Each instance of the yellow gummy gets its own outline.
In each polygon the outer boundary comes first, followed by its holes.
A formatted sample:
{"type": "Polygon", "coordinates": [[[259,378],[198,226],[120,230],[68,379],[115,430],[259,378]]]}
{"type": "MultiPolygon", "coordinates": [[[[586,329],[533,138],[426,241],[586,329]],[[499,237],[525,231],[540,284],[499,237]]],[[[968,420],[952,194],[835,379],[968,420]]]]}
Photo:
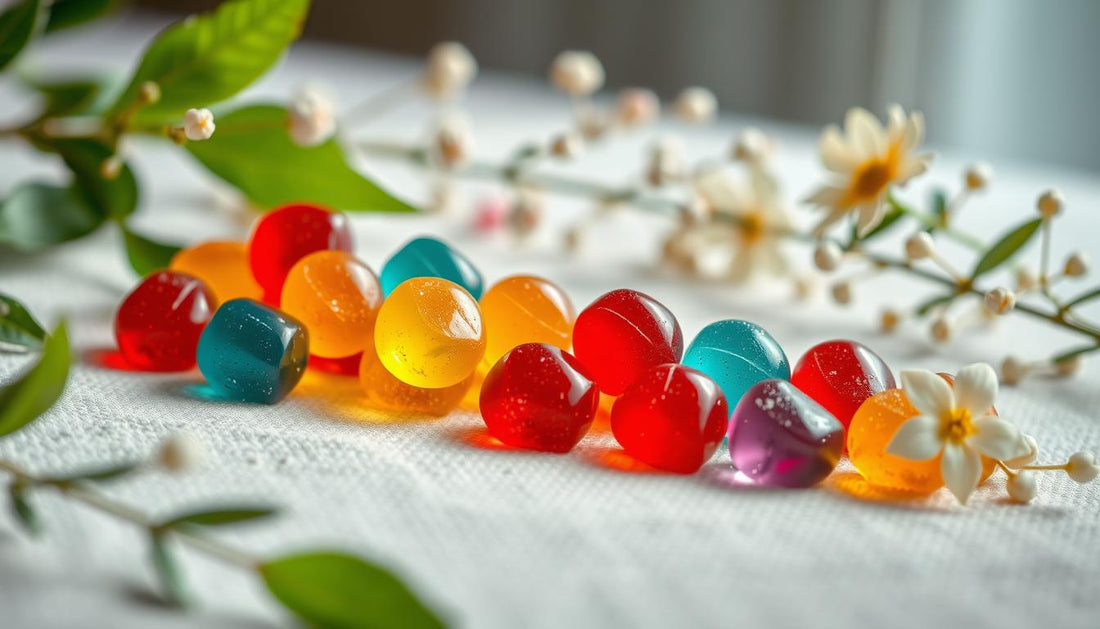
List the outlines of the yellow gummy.
{"type": "Polygon", "coordinates": [[[485,352],[486,342],[480,310],[476,301],[467,291],[455,283],[438,278],[420,277],[408,280],[393,290],[382,304],[375,327],[375,346],[379,360],[390,373],[406,384],[424,388],[441,388],[456,385],[473,374],[485,352]]]}
{"type": "Polygon", "coordinates": [[[262,290],[251,274],[246,243],[226,241],[209,241],[180,251],[172,259],[169,266],[171,270],[189,274],[202,280],[210,290],[219,303],[239,298],[262,300],[262,290]]]}
{"type": "Polygon", "coordinates": [[[481,308],[487,339],[486,360],[494,365],[501,357],[516,346],[527,343],[546,343],[566,350],[570,349],[573,322],[575,318],[574,309],[566,293],[551,281],[535,276],[513,276],[502,280],[493,286],[481,298],[481,308]]]}
{"type": "Polygon", "coordinates": [[[321,251],[307,255],[296,263],[289,272],[281,294],[281,309],[304,323],[309,333],[310,353],[327,358],[347,357],[372,347],[374,324],[383,299],[378,279],[369,267],[347,252],[337,251],[321,251]]]}
{"type": "Polygon", "coordinates": [[[373,349],[368,348],[363,354],[359,371],[360,380],[370,406],[383,410],[419,413],[437,416],[442,416],[447,414],[461,403],[475,377],[473,373],[457,384],[441,388],[420,388],[405,383],[395,377],[382,365],[373,349]]]}

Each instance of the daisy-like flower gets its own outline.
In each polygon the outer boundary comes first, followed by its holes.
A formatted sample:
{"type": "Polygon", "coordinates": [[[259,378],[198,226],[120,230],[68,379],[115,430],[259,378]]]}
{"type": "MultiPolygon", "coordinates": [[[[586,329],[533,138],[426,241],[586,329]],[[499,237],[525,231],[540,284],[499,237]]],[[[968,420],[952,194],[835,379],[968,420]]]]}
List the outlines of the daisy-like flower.
{"type": "Polygon", "coordinates": [[[932,157],[930,153],[914,154],[924,136],[924,119],[919,112],[905,113],[901,106],[893,105],[889,110],[889,121],[885,129],[874,115],[861,108],[851,108],[846,115],[844,134],[834,124],[826,127],[820,139],[820,152],[825,167],[836,175],[836,181],[818,188],[805,202],[827,210],[827,215],[815,229],[814,233],[818,238],[833,224],[851,212],[858,212],[858,231],[862,236],[879,224],[884,216],[887,193],[892,185],[903,185],[911,178],[924,172],[932,157]]]}
{"type": "Polygon", "coordinates": [[[908,420],[899,427],[887,449],[891,454],[912,460],[928,460],[942,454],[941,471],[945,485],[961,503],[965,503],[978,484],[982,473],[982,455],[1002,462],[1026,454],[1030,446],[1014,424],[997,416],[992,409],[998,390],[997,376],[992,367],[985,363],[976,363],[959,370],[952,385],[936,374],[926,370],[910,370],[901,372],[902,387],[911,404],[922,413],[908,420]]]}

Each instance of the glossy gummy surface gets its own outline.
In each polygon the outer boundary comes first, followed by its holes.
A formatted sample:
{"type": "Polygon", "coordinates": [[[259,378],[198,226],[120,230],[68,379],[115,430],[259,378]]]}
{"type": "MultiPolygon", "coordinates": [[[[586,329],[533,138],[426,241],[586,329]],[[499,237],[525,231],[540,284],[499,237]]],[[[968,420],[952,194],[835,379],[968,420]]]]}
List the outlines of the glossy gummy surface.
{"type": "Polygon", "coordinates": [[[321,251],[309,254],[297,262],[290,271],[282,290],[281,309],[303,323],[309,331],[311,352],[319,357],[332,358],[345,357],[360,353],[373,344],[373,329],[382,298],[379,282],[370,268],[350,254],[342,251],[321,251]]]}
{"type": "Polygon", "coordinates": [[[613,404],[610,421],[614,437],[629,455],[651,466],[676,473],[694,473],[708,460],[721,442],[726,432],[728,413],[724,396],[716,383],[701,372],[675,363],[648,368],[613,404]]]}
{"type": "Polygon", "coordinates": [[[721,386],[732,411],[745,393],[758,382],[769,379],[788,379],[790,375],[789,361],[778,343],[763,327],[751,322],[731,319],[712,323],[703,328],[691,343],[684,355],[683,364],[707,374],[721,386]]]}
{"type": "Polygon", "coordinates": [[[240,299],[227,302],[217,310],[200,339],[198,349],[198,365],[209,385],[223,397],[232,400],[273,404],[281,400],[295,387],[305,371],[309,350],[308,335],[303,325],[292,317],[273,308],[252,300],[240,299]]]}
{"type": "Polygon", "coordinates": [[[252,276],[246,243],[227,241],[208,241],[180,251],[173,258],[170,264],[170,269],[197,277],[204,282],[218,303],[239,298],[262,299],[262,289],[252,276]]]}
{"type": "Polygon", "coordinates": [[[572,341],[572,329],[575,313],[572,303],[562,289],[549,280],[532,276],[513,276],[502,280],[489,288],[481,299],[480,303],[487,339],[486,360],[493,365],[505,354],[515,347],[527,343],[544,343],[569,351],[572,341]]]}
{"type": "Polygon", "coordinates": [[[729,449],[732,463],[736,468],[759,484],[786,487],[809,487],[824,479],[835,467],[841,456],[844,440],[843,425],[824,408],[787,381],[773,379],[757,383],[746,392],[730,417],[729,434],[729,449]]]}
{"type": "Polygon", "coordinates": [[[444,242],[430,237],[418,237],[407,243],[387,260],[382,268],[380,279],[384,295],[388,296],[401,284],[410,279],[420,277],[432,277],[445,279],[461,286],[476,299],[480,299],[483,291],[483,280],[479,271],[463,254],[444,242]]]}
{"type": "Polygon", "coordinates": [[[266,304],[279,306],[283,284],[291,268],[303,257],[316,251],[329,250],[352,252],[352,242],[347,219],[343,214],[308,204],[292,204],[273,210],[261,218],[254,229],[249,244],[249,260],[253,276],[264,292],[263,300],[266,304]]]}
{"type": "Polygon", "coordinates": [[[594,384],[581,373],[578,361],[569,353],[549,344],[530,343],[516,347],[503,356],[491,369],[482,385],[479,406],[489,434],[504,443],[514,447],[541,451],[563,453],[572,449],[584,436],[593,422],[599,402],[599,394],[594,384]]]}
{"type": "Polygon", "coordinates": [[[379,360],[396,377],[407,384],[424,388],[439,388],[452,386],[466,379],[475,371],[485,352],[485,336],[478,304],[467,291],[455,283],[435,278],[413,278],[398,286],[385,300],[379,312],[375,327],[375,346],[379,360]]]}
{"type": "Polygon", "coordinates": [[[799,389],[824,407],[846,427],[850,424],[853,416],[862,403],[872,396],[897,386],[892,373],[885,361],[867,347],[857,342],[845,340],[833,340],[815,345],[802,356],[792,372],[790,380],[799,389]]]}
{"type": "Polygon", "coordinates": [[[618,289],[601,296],[579,314],[573,328],[574,354],[585,367],[585,371],[598,385],[602,392],[612,395],[620,395],[639,377],[657,365],[678,362],[682,356],[684,343],[680,326],[671,311],[648,295],[629,289],[618,289]]]}
{"type": "Polygon", "coordinates": [[[444,416],[459,406],[475,378],[473,373],[454,385],[440,388],[420,388],[403,382],[390,373],[379,360],[375,351],[371,348],[363,352],[358,371],[361,385],[366,394],[368,405],[379,410],[436,416],[444,416]]]}
{"type": "Polygon", "coordinates": [[[212,316],[214,299],[201,280],[186,274],[170,271],[159,271],[147,277],[123,299],[115,318],[115,336],[121,353],[133,368],[152,371],[185,371],[196,365],[196,348],[202,331],[212,316]]]}

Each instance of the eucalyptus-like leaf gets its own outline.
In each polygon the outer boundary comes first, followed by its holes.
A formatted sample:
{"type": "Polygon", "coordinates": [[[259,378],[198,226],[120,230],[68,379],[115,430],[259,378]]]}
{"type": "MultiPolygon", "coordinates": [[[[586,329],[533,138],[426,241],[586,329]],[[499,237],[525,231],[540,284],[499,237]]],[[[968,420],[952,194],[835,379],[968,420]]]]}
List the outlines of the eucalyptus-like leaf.
{"type": "Polygon", "coordinates": [[[48,33],[80,25],[104,16],[111,12],[120,4],[119,0],[53,0],[50,6],[48,20],[44,29],[48,33]]]}
{"type": "Polygon", "coordinates": [[[91,205],[85,195],[75,187],[62,187],[47,183],[31,181],[18,184],[0,203],[0,243],[24,251],[35,251],[85,236],[99,227],[105,221],[105,215],[91,205]]]}
{"type": "Polygon", "coordinates": [[[190,595],[178,563],[168,546],[166,536],[160,532],[153,532],[150,538],[150,548],[152,564],[166,602],[177,607],[184,607],[190,602],[190,595]]]}
{"type": "Polygon", "coordinates": [[[283,107],[274,105],[252,105],[218,116],[217,131],[210,140],[187,143],[187,149],[205,166],[217,176],[241,190],[250,200],[267,209],[295,201],[309,201],[344,210],[383,212],[412,212],[416,209],[391,195],[349,166],[343,151],[333,138],[315,147],[301,147],[291,141],[287,128],[288,111],[283,107]]]}
{"type": "Polygon", "coordinates": [[[41,0],[23,0],[10,6],[0,14],[0,71],[11,63],[34,37],[39,29],[39,21],[42,13],[41,0]]]}
{"type": "Polygon", "coordinates": [[[128,463],[115,464],[100,468],[81,471],[42,479],[43,483],[56,485],[61,484],[68,484],[78,482],[102,482],[119,478],[133,472],[139,467],[139,463],[127,462],[128,463]]]}
{"type": "Polygon", "coordinates": [[[1037,233],[1042,223],[1042,219],[1033,219],[1018,226],[1006,234],[994,244],[986,250],[975,266],[970,278],[976,278],[998,267],[1006,262],[1037,233]]]}
{"type": "Polygon", "coordinates": [[[228,509],[203,509],[174,516],[162,522],[159,526],[165,529],[181,525],[217,526],[233,524],[269,517],[277,513],[277,509],[272,507],[264,507],[240,507],[228,509]]]}
{"type": "Polygon", "coordinates": [[[270,592],[284,605],[309,625],[334,629],[389,629],[399,627],[409,629],[439,628],[446,625],[417,598],[404,584],[388,571],[354,556],[335,552],[312,552],[279,558],[263,563],[259,570],[270,592]]]}
{"type": "Polygon", "coordinates": [[[19,377],[0,389],[0,437],[13,433],[36,419],[47,410],[59,399],[65,388],[71,361],[69,342],[66,326],[63,321],[54,330],[45,341],[43,349],[38,361],[19,377]]]}
{"type": "Polygon", "coordinates": [[[168,268],[172,258],[182,249],[177,246],[158,242],[134,232],[124,226],[123,228],[124,242],[128,259],[132,268],[138,275],[143,277],[157,270],[168,268]]]}
{"type": "Polygon", "coordinates": [[[75,186],[86,198],[91,205],[102,214],[116,220],[123,220],[136,211],[138,202],[138,184],[129,166],[123,162],[117,175],[108,179],[102,175],[102,163],[114,154],[113,150],[101,141],[87,138],[69,138],[55,139],[36,137],[34,142],[39,148],[58,153],[73,173],[75,186]]]}
{"type": "Polygon", "coordinates": [[[16,521],[20,523],[29,534],[34,535],[40,534],[42,529],[41,521],[35,509],[31,504],[25,486],[17,483],[14,483],[9,486],[9,496],[12,512],[15,517],[16,521]]]}
{"type": "Polygon", "coordinates": [[[918,316],[922,316],[926,315],[934,308],[940,305],[950,303],[958,295],[954,294],[948,294],[932,298],[924,302],[916,307],[915,312],[918,316]]]}
{"type": "Polygon", "coordinates": [[[46,332],[25,307],[13,297],[0,293],[0,348],[22,348],[30,350],[36,350],[41,348],[47,336],[46,332]]]}
{"type": "Polygon", "coordinates": [[[111,113],[119,114],[132,108],[138,100],[142,84],[151,80],[160,86],[160,100],[141,107],[134,117],[135,123],[152,125],[177,123],[188,108],[201,107],[228,99],[257,79],[275,64],[289,44],[298,37],[309,6],[309,0],[229,0],[210,13],[190,17],[167,28],[150,44],[130,82],[111,108],[111,113]]]}

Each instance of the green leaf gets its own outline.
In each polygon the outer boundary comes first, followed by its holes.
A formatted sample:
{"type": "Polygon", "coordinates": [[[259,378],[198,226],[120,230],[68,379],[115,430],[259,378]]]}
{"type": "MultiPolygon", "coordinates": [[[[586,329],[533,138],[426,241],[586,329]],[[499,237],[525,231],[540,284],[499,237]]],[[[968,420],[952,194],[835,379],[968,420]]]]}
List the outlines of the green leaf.
{"type": "Polygon", "coordinates": [[[38,120],[47,118],[85,113],[101,108],[104,95],[109,93],[110,82],[97,77],[82,76],[78,77],[69,76],[63,77],[41,78],[37,74],[20,77],[26,86],[38,92],[45,99],[38,120]]]}
{"type": "Polygon", "coordinates": [[[932,193],[931,201],[932,211],[933,215],[937,218],[941,225],[944,224],[947,211],[948,196],[945,190],[941,188],[936,188],[932,193]]]}
{"type": "Polygon", "coordinates": [[[238,188],[253,202],[267,209],[295,201],[309,201],[339,209],[381,212],[411,212],[417,210],[388,193],[349,166],[339,145],[333,138],[315,147],[301,147],[291,141],[286,126],[288,114],[285,108],[274,105],[253,105],[219,116],[215,134],[210,140],[189,143],[185,146],[199,161],[221,179],[238,188]]]}
{"type": "Polygon", "coordinates": [[[163,522],[160,526],[165,529],[184,524],[207,526],[217,526],[237,523],[269,517],[277,513],[277,509],[269,507],[244,507],[232,509],[209,509],[196,511],[175,516],[163,522]]]}
{"type": "Polygon", "coordinates": [[[139,467],[138,463],[129,462],[118,464],[110,465],[106,467],[95,469],[82,471],[60,476],[47,478],[42,481],[47,484],[65,484],[77,482],[102,482],[115,479],[131,473],[139,467]]]}
{"type": "Polygon", "coordinates": [[[19,483],[14,483],[9,486],[9,495],[11,502],[12,512],[16,519],[30,535],[39,535],[42,529],[41,522],[36,511],[30,503],[24,486],[19,483]]]}
{"type": "Polygon", "coordinates": [[[152,533],[150,541],[151,560],[166,602],[177,607],[186,607],[190,599],[190,596],[178,564],[168,547],[166,537],[161,533],[152,533]]]}
{"type": "Polygon", "coordinates": [[[123,226],[123,233],[127,255],[131,266],[136,273],[143,277],[155,271],[168,268],[172,258],[180,251],[181,247],[158,242],[136,233],[123,226]]]}
{"type": "Polygon", "coordinates": [[[353,556],[332,552],[319,552],[294,555],[273,560],[260,565],[260,572],[269,590],[280,602],[310,625],[336,629],[436,628],[445,626],[443,622],[411,593],[404,584],[387,571],[353,556]]]}
{"type": "Polygon", "coordinates": [[[6,294],[0,293],[0,347],[4,346],[24,348],[32,350],[40,349],[47,336],[45,331],[24,306],[19,302],[6,294]]]}
{"type": "Polygon", "coordinates": [[[22,251],[36,251],[84,236],[98,228],[105,221],[105,215],[90,205],[87,199],[75,187],[61,187],[41,182],[22,182],[0,204],[0,241],[22,251]]]}
{"type": "Polygon", "coordinates": [[[68,334],[63,321],[48,337],[39,360],[19,378],[0,389],[0,437],[13,433],[36,419],[53,405],[61,396],[67,379],[71,360],[68,334]]]}
{"type": "Polygon", "coordinates": [[[11,6],[0,14],[0,71],[16,58],[26,45],[36,34],[41,13],[41,4],[39,0],[24,0],[11,6]]]}
{"type": "Polygon", "coordinates": [[[928,300],[919,305],[915,309],[915,313],[919,316],[923,316],[929,313],[934,308],[942,304],[950,303],[958,295],[954,294],[948,294],[935,297],[928,300]]]}
{"type": "Polygon", "coordinates": [[[1006,234],[985,252],[972,271],[971,278],[976,278],[998,267],[1007,261],[1034,236],[1041,226],[1042,219],[1035,219],[1026,222],[1006,234]]]}
{"type": "Polygon", "coordinates": [[[90,205],[99,211],[102,215],[118,220],[123,220],[136,211],[138,202],[138,185],[133,173],[129,166],[123,163],[118,175],[109,180],[101,175],[101,164],[114,154],[113,150],[100,141],[86,138],[58,139],[35,137],[36,146],[58,153],[73,173],[75,186],[84,194],[90,205]]]}
{"type": "Polygon", "coordinates": [[[246,87],[272,67],[287,47],[299,34],[309,6],[309,0],[231,0],[220,5],[214,12],[188,18],[166,29],[151,43],[130,82],[111,109],[112,114],[119,114],[136,104],[142,83],[153,81],[160,86],[161,100],[141,108],[133,120],[148,123],[172,123],[180,120],[185,110],[224,101],[246,87]]]}
{"type": "Polygon", "coordinates": [[[106,15],[118,6],[118,0],[54,0],[50,7],[48,19],[45,28],[47,33],[80,25],[106,15]]]}

